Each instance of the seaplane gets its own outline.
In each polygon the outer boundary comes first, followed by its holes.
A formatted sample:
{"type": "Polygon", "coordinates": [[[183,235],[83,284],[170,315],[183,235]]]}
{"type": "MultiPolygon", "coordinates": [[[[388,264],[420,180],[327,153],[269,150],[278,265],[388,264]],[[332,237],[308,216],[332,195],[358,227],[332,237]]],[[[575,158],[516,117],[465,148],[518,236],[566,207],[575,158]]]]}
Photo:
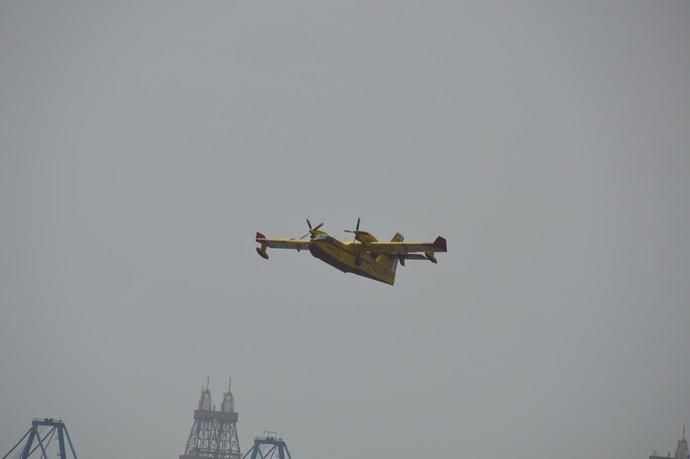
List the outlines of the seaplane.
{"type": "Polygon", "coordinates": [[[405,242],[401,233],[396,233],[390,241],[379,241],[370,233],[360,229],[360,218],[358,218],[355,229],[344,231],[354,235],[353,239],[348,241],[338,240],[322,229],[324,222],[312,227],[311,222],[307,219],[308,232],[298,239],[272,239],[259,232],[256,233],[257,252],[263,259],[269,259],[267,248],[308,251],[315,257],[343,272],[351,273],[394,286],[397,264],[405,265],[406,260],[424,260],[437,263],[436,253],[447,252],[447,241],[439,235],[433,242],[405,242]]]}

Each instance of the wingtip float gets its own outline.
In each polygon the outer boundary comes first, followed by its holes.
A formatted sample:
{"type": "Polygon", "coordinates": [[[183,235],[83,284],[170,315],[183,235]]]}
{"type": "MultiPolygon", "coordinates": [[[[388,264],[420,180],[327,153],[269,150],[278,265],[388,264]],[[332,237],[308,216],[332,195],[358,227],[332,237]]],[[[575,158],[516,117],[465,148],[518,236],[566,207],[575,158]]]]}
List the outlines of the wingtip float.
{"type": "Polygon", "coordinates": [[[371,234],[359,229],[360,219],[358,218],[355,230],[344,230],[355,235],[352,241],[339,240],[322,230],[323,223],[313,227],[307,218],[308,233],[298,239],[270,239],[258,231],[255,239],[259,246],[255,249],[262,258],[268,259],[267,248],[290,249],[299,251],[307,250],[315,257],[343,272],[349,272],[394,286],[396,270],[398,262],[405,267],[405,260],[425,260],[437,264],[436,253],[447,252],[447,240],[439,235],[433,242],[405,242],[401,233],[396,233],[390,241],[379,241],[371,234]]]}

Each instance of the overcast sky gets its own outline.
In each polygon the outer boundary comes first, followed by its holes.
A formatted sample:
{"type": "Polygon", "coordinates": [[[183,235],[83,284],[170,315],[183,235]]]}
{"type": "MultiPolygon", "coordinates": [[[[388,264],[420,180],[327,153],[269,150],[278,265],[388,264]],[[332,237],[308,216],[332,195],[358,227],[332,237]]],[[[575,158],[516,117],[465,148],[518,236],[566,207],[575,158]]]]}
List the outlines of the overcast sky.
{"type": "Polygon", "coordinates": [[[168,459],[182,455],[202,383],[209,374],[215,404],[232,375],[242,452],[266,429],[283,434],[295,458],[515,457],[520,458],[643,457],[672,450],[690,416],[690,12],[689,2],[495,2],[321,1],[284,2],[1,2],[0,9],[0,454],[4,454],[38,415],[64,418],[81,457],[168,459]],[[410,241],[446,236],[449,248],[437,265],[420,261],[399,269],[395,287],[340,272],[307,254],[273,250],[268,263],[255,254],[254,232],[296,238],[306,231],[305,216],[339,237],[361,217],[363,228],[384,239],[399,231],[410,241]]]}

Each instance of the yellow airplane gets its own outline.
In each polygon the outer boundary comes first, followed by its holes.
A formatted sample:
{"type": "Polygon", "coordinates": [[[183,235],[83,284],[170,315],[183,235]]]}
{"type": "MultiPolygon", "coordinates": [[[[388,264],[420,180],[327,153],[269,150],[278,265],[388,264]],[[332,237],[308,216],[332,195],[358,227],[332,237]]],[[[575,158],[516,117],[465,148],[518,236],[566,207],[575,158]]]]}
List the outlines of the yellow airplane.
{"type": "Polygon", "coordinates": [[[405,260],[427,260],[437,264],[435,252],[447,252],[446,240],[442,237],[437,237],[434,242],[403,242],[403,236],[397,232],[389,242],[379,242],[374,236],[367,232],[359,229],[361,219],[357,218],[356,230],[344,230],[354,234],[354,241],[339,241],[321,229],[323,223],[313,227],[307,218],[309,232],[299,239],[269,239],[259,232],[256,233],[256,242],[261,245],[255,249],[262,258],[268,259],[267,248],[291,249],[299,251],[307,250],[315,257],[344,272],[349,272],[392,285],[394,284],[396,269],[398,261],[405,267],[405,260]]]}

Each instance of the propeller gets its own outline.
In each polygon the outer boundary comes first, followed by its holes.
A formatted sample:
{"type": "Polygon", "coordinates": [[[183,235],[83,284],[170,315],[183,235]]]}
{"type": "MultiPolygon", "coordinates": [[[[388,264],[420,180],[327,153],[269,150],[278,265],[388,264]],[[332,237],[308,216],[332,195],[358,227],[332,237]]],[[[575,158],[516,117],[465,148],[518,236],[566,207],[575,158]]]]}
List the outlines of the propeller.
{"type": "MultiPolygon", "coordinates": [[[[360,222],[360,216],[359,218],[358,216],[355,230],[343,230],[346,232],[355,234],[354,235],[353,240],[353,245],[357,238],[358,232],[359,234],[360,222]]],[[[355,261],[356,265],[360,265],[361,263],[361,251],[357,249],[356,254],[355,261]]]]}
{"type": "Polygon", "coordinates": [[[312,226],[308,218],[306,220],[309,230],[309,232],[303,235],[300,239],[304,239],[306,237],[310,235],[313,237],[315,231],[322,227],[324,223],[322,222],[315,227],[312,227],[312,226]]]}
{"type": "Polygon", "coordinates": [[[356,229],[354,230],[347,230],[349,229],[343,230],[348,233],[353,233],[355,236],[353,240],[356,239],[356,235],[358,234],[360,226],[360,219],[359,217],[357,218],[356,229]]]}

